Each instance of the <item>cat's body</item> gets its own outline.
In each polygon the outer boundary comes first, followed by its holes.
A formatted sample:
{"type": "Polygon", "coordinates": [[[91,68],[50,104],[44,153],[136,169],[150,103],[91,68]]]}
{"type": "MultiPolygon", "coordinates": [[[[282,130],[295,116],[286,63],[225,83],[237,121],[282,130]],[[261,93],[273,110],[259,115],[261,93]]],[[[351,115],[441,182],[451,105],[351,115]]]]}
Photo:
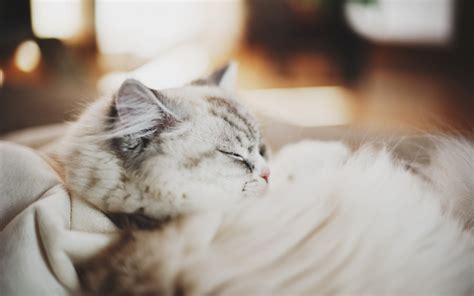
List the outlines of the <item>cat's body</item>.
{"type": "Polygon", "coordinates": [[[443,200],[455,198],[445,193],[464,190],[472,202],[474,185],[468,171],[459,171],[459,165],[466,161],[471,168],[474,163],[474,145],[465,141],[461,155],[455,147],[460,142],[448,141],[444,148],[453,149],[435,154],[431,164],[414,173],[388,151],[365,148],[353,153],[341,143],[307,142],[285,148],[272,163],[273,181],[264,198],[246,202],[236,208],[209,211],[173,222],[160,231],[128,233],[104,255],[95,258],[81,268],[82,280],[91,291],[124,295],[325,295],[332,294],[361,295],[472,295],[474,291],[474,237],[466,226],[466,219],[442,206],[443,200]],[[443,180],[431,177],[446,172],[462,178],[449,182],[450,176],[442,176],[443,180]],[[436,155],[443,157],[450,155],[449,159],[438,159],[436,155]]]}
{"type": "Polygon", "coordinates": [[[126,81],[113,98],[100,100],[85,112],[59,145],[54,157],[63,165],[67,186],[73,198],[84,198],[108,214],[129,214],[158,219],[182,215],[166,224],[161,230],[128,232],[110,250],[78,267],[85,290],[95,293],[121,295],[285,294],[474,294],[474,241],[471,230],[474,213],[474,185],[470,176],[474,166],[474,146],[471,142],[441,141],[427,166],[398,162],[389,151],[363,148],[354,153],[340,143],[308,142],[285,148],[273,163],[274,174],[269,190],[264,194],[269,172],[263,157],[260,136],[253,117],[234,99],[228,89],[228,69],[181,88],[159,91],[149,89],[136,81],[126,81]]]}

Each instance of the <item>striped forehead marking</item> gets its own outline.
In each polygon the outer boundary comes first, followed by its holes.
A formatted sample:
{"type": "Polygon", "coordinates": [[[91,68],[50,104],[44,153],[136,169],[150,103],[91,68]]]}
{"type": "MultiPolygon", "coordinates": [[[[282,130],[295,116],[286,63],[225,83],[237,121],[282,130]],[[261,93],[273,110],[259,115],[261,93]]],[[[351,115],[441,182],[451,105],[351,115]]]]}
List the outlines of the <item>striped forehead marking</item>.
{"type": "MultiPolygon", "coordinates": [[[[249,121],[248,114],[247,116],[241,113],[236,106],[227,100],[223,98],[217,97],[207,97],[209,104],[209,111],[212,115],[222,119],[227,123],[233,128],[239,131],[245,135],[250,142],[257,140],[258,131],[255,126],[253,122],[249,121]]],[[[239,142],[241,142],[241,138],[239,142]]]]}

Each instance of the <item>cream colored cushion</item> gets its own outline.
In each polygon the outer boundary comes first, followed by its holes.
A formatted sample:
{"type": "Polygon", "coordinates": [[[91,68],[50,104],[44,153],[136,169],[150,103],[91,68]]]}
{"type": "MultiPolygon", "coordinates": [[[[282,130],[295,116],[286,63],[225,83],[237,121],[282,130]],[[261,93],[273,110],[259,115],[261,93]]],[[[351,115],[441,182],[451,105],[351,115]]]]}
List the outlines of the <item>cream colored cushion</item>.
{"type": "Polygon", "coordinates": [[[74,269],[73,264],[91,256],[110,243],[115,237],[116,228],[101,212],[79,200],[71,200],[59,177],[46,161],[30,148],[5,142],[0,143],[0,295],[66,295],[79,289],[78,277],[74,269]]]}

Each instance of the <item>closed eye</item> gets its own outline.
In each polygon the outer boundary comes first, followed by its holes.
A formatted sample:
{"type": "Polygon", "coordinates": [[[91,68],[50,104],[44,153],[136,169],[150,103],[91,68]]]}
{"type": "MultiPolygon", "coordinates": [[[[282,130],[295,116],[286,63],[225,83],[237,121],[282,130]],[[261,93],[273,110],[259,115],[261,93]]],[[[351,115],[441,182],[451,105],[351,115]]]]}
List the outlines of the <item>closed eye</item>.
{"type": "Polygon", "coordinates": [[[253,166],[241,155],[236,153],[222,150],[218,149],[218,151],[232,158],[241,162],[246,166],[249,171],[251,171],[253,170],[253,166]]]}
{"type": "Polygon", "coordinates": [[[240,161],[245,161],[245,158],[239,154],[232,152],[222,150],[218,149],[218,151],[228,156],[236,159],[240,161]]]}
{"type": "Polygon", "coordinates": [[[265,145],[264,144],[260,144],[259,147],[259,153],[262,157],[266,158],[267,156],[267,150],[265,145]]]}

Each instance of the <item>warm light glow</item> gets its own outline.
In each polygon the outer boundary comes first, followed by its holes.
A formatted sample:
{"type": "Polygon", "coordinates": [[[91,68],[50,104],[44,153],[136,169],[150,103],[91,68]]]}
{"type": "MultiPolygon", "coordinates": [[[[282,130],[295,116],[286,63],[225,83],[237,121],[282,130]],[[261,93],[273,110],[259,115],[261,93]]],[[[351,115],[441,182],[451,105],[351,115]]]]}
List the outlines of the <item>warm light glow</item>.
{"type": "Polygon", "coordinates": [[[2,87],[4,82],[4,73],[2,69],[0,69],[0,87],[2,87]]]}
{"type": "Polygon", "coordinates": [[[29,41],[25,41],[19,45],[15,53],[15,57],[14,58],[16,67],[24,72],[31,72],[37,67],[39,63],[41,58],[41,54],[40,49],[36,42],[31,40],[27,40],[29,41]]]}
{"type": "Polygon", "coordinates": [[[211,55],[215,52],[221,54],[233,45],[241,29],[242,14],[241,0],[213,1],[174,1],[166,0],[144,1],[123,1],[95,0],[95,19],[97,42],[101,52],[108,55],[127,54],[142,58],[151,58],[166,51],[179,46],[199,42],[200,45],[205,46],[211,55]]]}
{"type": "Polygon", "coordinates": [[[309,87],[305,88],[271,89],[243,91],[242,98],[248,106],[253,107],[253,109],[269,117],[298,126],[308,127],[321,126],[336,126],[348,124],[351,120],[351,109],[350,98],[346,91],[340,87],[309,87]]]}
{"type": "Polygon", "coordinates": [[[60,1],[48,0],[31,0],[31,13],[33,30],[35,35],[40,38],[48,38],[69,39],[74,37],[81,32],[84,25],[83,22],[84,19],[81,0],[64,0],[60,1]]]}
{"type": "Polygon", "coordinates": [[[114,72],[106,74],[99,82],[98,88],[105,94],[115,92],[126,78],[134,78],[139,80],[148,86],[157,89],[162,89],[180,86],[188,82],[200,77],[208,71],[210,66],[210,59],[205,48],[197,45],[186,45],[174,49],[167,52],[163,53],[158,57],[131,72],[114,72]]]}

